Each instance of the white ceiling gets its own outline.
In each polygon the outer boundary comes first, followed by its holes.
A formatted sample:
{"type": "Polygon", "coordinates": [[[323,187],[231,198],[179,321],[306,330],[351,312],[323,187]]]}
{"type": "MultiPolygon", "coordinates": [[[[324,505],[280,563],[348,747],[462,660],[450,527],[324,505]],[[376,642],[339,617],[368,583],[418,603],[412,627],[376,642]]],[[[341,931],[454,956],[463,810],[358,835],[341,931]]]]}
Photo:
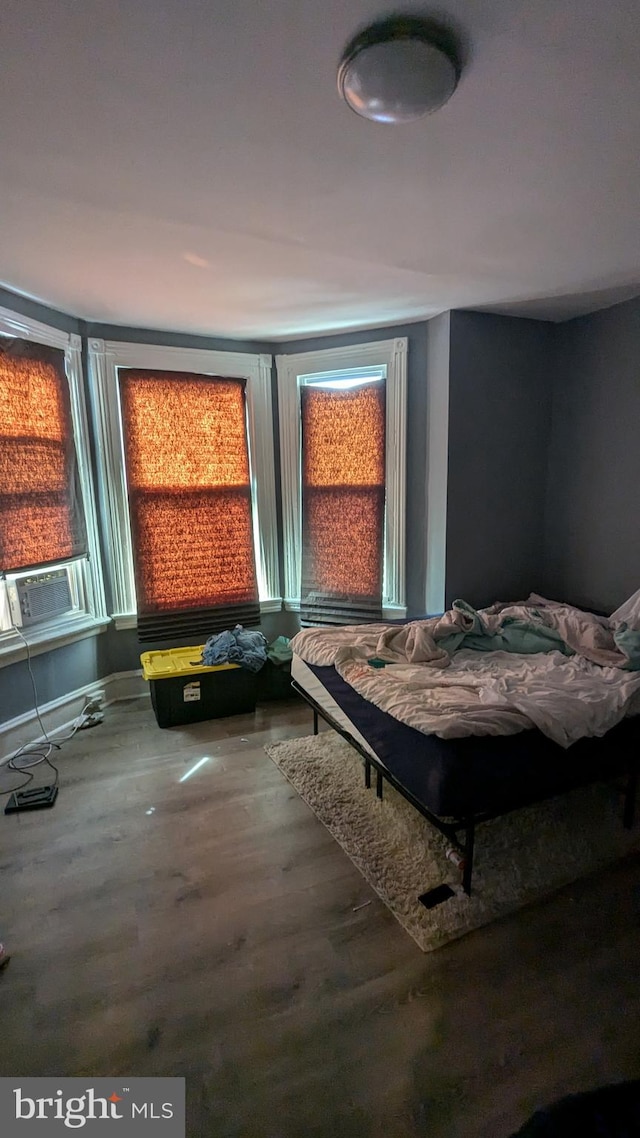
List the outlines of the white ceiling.
{"type": "Polygon", "coordinates": [[[395,128],[357,118],[337,97],[334,72],[343,45],[356,29],[385,11],[372,0],[3,0],[0,61],[0,282],[88,320],[234,336],[284,338],[309,332],[413,320],[450,307],[473,307],[560,319],[640,293],[640,7],[635,0],[447,0],[436,9],[464,29],[470,54],[458,89],[449,104],[430,118],[395,128]]]}

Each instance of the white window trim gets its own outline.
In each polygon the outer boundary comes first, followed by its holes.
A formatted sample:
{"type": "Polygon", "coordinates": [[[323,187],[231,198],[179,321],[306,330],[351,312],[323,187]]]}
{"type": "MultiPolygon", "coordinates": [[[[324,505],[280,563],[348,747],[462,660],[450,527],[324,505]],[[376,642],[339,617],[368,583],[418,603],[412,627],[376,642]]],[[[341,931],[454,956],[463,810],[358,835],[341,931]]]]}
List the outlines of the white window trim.
{"type": "Polygon", "coordinates": [[[407,337],[277,357],[284,542],[285,609],[299,611],[302,546],[300,453],[301,439],[299,399],[300,377],[315,373],[343,371],[364,367],[386,366],[386,441],[385,576],[383,590],[383,616],[387,619],[406,617],[405,568],[406,461],[407,337]]]}
{"type": "Polygon", "coordinates": [[[100,474],[100,499],[113,592],[113,617],[117,630],[137,626],[135,584],[117,374],[117,368],[172,370],[246,379],[249,445],[256,544],[256,562],[261,612],[281,611],[282,605],[279,582],[271,385],[272,356],[89,339],[88,350],[91,399],[98,449],[98,462],[100,474]]]}
{"type": "MultiPolygon", "coordinates": [[[[38,628],[24,630],[32,654],[37,654],[102,631],[109,623],[106,609],[94,486],[90,458],[88,424],[82,377],[82,341],[79,335],[68,333],[0,306],[0,333],[64,350],[67,377],[69,381],[74,437],[86,522],[89,557],[84,575],[87,612],[67,614],[38,628]]],[[[18,633],[10,631],[0,634],[0,668],[27,657],[27,649],[18,633]]]]}

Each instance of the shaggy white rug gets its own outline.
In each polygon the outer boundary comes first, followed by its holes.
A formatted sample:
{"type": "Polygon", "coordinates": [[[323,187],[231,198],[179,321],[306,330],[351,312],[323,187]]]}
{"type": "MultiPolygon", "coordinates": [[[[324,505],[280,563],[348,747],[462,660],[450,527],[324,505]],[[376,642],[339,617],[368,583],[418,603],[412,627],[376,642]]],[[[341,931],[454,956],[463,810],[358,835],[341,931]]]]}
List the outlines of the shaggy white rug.
{"type": "Polygon", "coordinates": [[[591,872],[639,847],[638,827],[629,832],[622,827],[621,794],[611,785],[597,784],[478,826],[471,897],[464,896],[459,886],[460,874],[444,855],[450,843],[385,782],[383,801],[364,786],[363,763],[357,753],[335,732],[319,734],[269,745],[265,749],[273,761],[342,847],[359,870],[422,950],[430,951],[591,872]],[[427,911],[417,897],[445,881],[456,890],[456,896],[427,911]]]}

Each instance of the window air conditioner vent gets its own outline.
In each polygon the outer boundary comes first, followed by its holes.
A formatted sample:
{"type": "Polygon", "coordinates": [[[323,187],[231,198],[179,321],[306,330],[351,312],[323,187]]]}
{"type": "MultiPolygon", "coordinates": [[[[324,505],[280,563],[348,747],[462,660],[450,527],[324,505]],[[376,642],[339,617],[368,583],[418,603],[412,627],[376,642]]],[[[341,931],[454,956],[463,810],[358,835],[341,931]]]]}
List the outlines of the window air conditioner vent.
{"type": "Polygon", "coordinates": [[[30,626],[50,620],[69,611],[73,606],[68,570],[60,569],[31,575],[13,582],[9,589],[9,598],[13,621],[18,626],[30,626]]]}

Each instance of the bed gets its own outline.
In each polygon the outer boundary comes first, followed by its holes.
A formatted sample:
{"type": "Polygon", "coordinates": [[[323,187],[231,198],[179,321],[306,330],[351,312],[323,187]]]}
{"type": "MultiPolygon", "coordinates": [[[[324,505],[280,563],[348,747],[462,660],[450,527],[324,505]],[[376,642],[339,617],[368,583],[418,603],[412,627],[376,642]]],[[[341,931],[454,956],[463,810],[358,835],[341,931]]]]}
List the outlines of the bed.
{"type": "Polygon", "coordinates": [[[307,662],[293,650],[292,685],[313,710],[314,734],[320,717],[349,742],[363,758],[365,785],[370,788],[374,771],[376,792],[382,798],[385,781],[391,785],[450,840],[452,860],[460,867],[463,891],[471,893],[476,826],[484,821],[596,781],[618,780],[623,796],[622,823],[629,829],[634,823],[640,749],[640,697],[630,705],[631,713],[600,737],[583,737],[565,749],[534,727],[509,735],[444,738],[418,730],[399,720],[365,698],[331,666],[307,662]]]}

